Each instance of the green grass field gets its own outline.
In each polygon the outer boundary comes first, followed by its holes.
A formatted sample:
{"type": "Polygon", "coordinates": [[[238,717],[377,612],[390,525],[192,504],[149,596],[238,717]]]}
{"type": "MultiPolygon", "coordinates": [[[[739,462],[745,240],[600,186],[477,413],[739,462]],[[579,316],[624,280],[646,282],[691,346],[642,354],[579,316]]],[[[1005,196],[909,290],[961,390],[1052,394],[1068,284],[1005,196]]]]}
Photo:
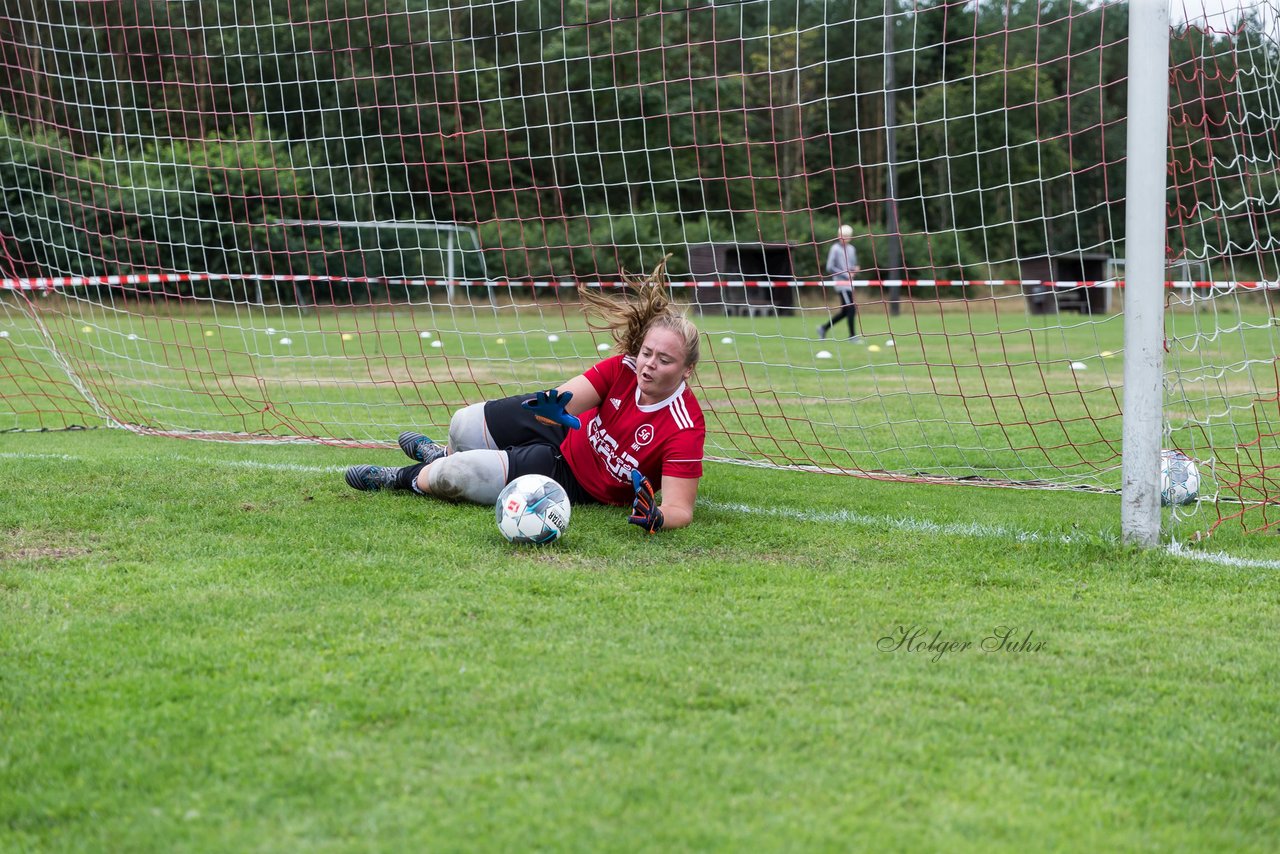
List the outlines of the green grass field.
{"type": "Polygon", "coordinates": [[[398,451],[188,442],[98,430],[0,435],[0,851],[25,851],[1180,850],[1271,851],[1280,837],[1280,741],[1276,740],[1280,582],[1274,537],[1221,532],[1186,555],[1121,547],[1115,495],[900,484],[724,465],[709,467],[693,527],[648,538],[607,508],[577,507],[567,537],[548,548],[513,548],[499,538],[489,509],[346,489],[340,470],[356,461],[395,462],[398,451]]]}
{"type": "MultiPolygon", "coordinates": [[[[1,308],[0,442],[0,851],[811,850],[1273,850],[1280,832],[1279,666],[1270,641],[1280,617],[1280,551],[1272,534],[1245,534],[1235,521],[1194,542],[1232,507],[1204,502],[1166,520],[1165,547],[1144,552],[1121,545],[1116,494],[900,483],[716,463],[707,469],[693,527],[646,538],[616,509],[577,507],[567,538],[547,548],[513,548],[498,536],[490,509],[348,490],[340,472],[353,462],[399,463],[398,450],[144,437],[113,429],[31,431],[31,427],[103,424],[99,409],[148,428],[309,435],[385,443],[405,426],[440,431],[454,405],[578,371],[599,357],[598,342],[573,311],[318,310],[57,303],[34,317],[11,300],[1,308]]],[[[697,376],[716,456],[768,462],[1115,485],[1119,462],[1120,318],[1030,317],[1013,303],[914,303],[901,318],[863,311],[864,345],[812,338],[822,307],[785,318],[702,318],[707,350],[697,376]]],[[[1275,329],[1265,305],[1170,313],[1169,408],[1176,441],[1242,470],[1277,441],[1266,380],[1275,329]]]]}

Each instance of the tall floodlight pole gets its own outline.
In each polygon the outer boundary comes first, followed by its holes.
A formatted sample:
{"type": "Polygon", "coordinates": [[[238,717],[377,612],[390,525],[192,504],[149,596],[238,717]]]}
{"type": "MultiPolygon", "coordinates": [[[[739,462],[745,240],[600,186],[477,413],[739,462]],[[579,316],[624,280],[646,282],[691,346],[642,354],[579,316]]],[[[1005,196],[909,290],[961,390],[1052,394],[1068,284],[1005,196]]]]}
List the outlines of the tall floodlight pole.
{"type": "Polygon", "coordinates": [[[1122,476],[1122,537],[1125,542],[1151,547],[1159,541],[1161,515],[1159,495],[1161,439],[1163,430],[1164,304],[1169,58],[1169,12],[1166,0],[1129,0],[1124,333],[1122,476]]]}
{"type": "MultiPolygon", "coordinates": [[[[884,0],[884,109],[887,176],[886,180],[885,225],[889,238],[888,259],[888,278],[899,279],[903,278],[897,194],[896,101],[896,77],[894,61],[894,13],[896,9],[896,0],[884,0]]],[[[900,286],[894,286],[886,290],[892,315],[900,311],[900,286]]]]}

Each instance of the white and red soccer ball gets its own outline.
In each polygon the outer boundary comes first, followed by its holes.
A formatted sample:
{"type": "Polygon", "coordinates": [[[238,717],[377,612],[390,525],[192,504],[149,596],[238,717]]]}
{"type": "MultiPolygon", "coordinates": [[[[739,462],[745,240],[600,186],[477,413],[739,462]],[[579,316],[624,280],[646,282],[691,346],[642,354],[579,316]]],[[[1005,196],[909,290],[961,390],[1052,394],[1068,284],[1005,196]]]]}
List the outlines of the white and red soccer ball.
{"type": "Polygon", "coordinates": [[[532,474],[519,477],[507,484],[496,501],[495,512],[498,529],[508,541],[518,544],[541,544],[553,542],[566,532],[571,514],[571,506],[567,494],[561,485],[551,478],[541,475],[532,474]]]}

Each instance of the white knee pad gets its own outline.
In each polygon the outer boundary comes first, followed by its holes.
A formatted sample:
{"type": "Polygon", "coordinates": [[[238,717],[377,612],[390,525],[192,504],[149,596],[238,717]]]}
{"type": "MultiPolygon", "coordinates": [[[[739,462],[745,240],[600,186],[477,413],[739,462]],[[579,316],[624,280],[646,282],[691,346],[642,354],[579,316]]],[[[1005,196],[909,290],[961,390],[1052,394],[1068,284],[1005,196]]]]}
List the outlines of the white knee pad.
{"type": "Polygon", "coordinates": [[[476,403],[460,409],[452,416],[449,428],[449,447],[455,452],[483,449],[497,449],[486,427],[484,416],[484,403],[476,403]]]}
{"type": "Polygon", "coordinates": [[[431,494],[442,499],[492,505],[507,482],[508,458],[505,451],[478,449],[460,452],[456,451],[432,463],[427,470],[427,487],[431,494]]]}

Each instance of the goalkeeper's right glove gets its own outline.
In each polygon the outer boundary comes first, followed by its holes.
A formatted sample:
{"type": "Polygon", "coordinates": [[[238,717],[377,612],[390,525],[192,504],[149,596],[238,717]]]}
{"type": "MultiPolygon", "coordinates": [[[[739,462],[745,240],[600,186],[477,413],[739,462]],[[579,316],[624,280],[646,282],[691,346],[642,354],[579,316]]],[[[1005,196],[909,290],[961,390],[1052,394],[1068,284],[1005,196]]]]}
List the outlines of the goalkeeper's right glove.
{"type": "Polygon", "coordinates": [[[579,429],[581,425],[580,419],[566,412],[566,408],[574,394],[569,391],[559,392],[553,389],[539,392],[533,398],[523,401],[522,406],[531,411],[539,422],[550,425],[558,425],[573,429],[579,429]]]}

